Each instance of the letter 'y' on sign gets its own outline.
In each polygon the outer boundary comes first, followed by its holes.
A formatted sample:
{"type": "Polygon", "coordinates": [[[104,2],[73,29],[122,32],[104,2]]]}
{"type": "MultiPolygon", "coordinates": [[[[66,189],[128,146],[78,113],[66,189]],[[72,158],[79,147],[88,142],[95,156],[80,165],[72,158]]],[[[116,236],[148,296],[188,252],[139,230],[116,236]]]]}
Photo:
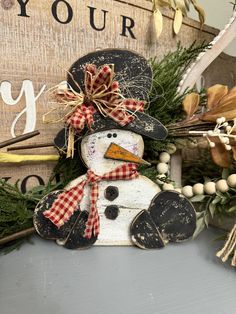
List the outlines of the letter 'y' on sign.
{"type": "Polygon", "coordinates": [[[34,131],[35,130],[36,122],[36,102],[37,100],[43,92],[46,87],[44,84],[37,95],[35,95],[34,87],[32,81],[28,80],[24,80],[18,97],[15,99],[13,99],[12,94],[11,88],[12,86],[10,82],[6,81],[2,81],[0,85],[0,93],[4,103],[7,105],[12,106],[16,105],[21,99],[24,93],[25,99],[25,108],[18,114],[17,115],[12,124],[11,129],[11,133],[12,137],[15,137],[15,127],[17,122],[21,117],[24,114],[26,114],[26,120],[25,127],[23,133],[23,134],[34,131]]]}

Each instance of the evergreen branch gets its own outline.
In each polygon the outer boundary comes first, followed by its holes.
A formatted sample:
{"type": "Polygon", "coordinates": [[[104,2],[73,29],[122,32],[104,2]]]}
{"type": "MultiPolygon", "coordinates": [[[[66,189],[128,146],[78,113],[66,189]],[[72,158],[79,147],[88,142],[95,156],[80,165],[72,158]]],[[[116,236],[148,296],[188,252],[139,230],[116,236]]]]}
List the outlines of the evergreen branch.
{"type": "Polygon", "coordinates": [[[188,48],[182,48],[179,43],[175,52],[168,53],[159,63],[156,58],[150,60],[153,71],[153,86],[150,95],[150,105],[147,111],[150,115],[160,120],[165,125],[174,123],[183,119],[182,101],[187,93],[187,91],[181,95],[177,92],[178,87],[183,75],[192,62],[194,62],[198,55],[210,47],[208,44],[203,43],[197,46],[195,42],[188,48]]]}
{"type": "MultiPolygon", "coordinates": [[[[177,91],[178,87],[183,75],[192,62],[194,62],[199,54],[209,48],[210,45],[203,43],[197,46],[195,42],[188,48],[181,47],[179,43],[176,51],[168,53],[160,62],[155,58],[150,60],[153,72],[153,84],[150,96],[150,104],[147,110],[147,113],[161,121],[167,128],[171,127],[184,118],[184,113],[182,109],[182,102],[188,92],[187,90],[182,96],[177,91]]],[[[178,136],[170,130],[171,135],[164,141],[157,141],[145,139],[145,154],[148,159],[155,159],[159,152],[163,151],[168,143],[176,143],[178,136]]]]}

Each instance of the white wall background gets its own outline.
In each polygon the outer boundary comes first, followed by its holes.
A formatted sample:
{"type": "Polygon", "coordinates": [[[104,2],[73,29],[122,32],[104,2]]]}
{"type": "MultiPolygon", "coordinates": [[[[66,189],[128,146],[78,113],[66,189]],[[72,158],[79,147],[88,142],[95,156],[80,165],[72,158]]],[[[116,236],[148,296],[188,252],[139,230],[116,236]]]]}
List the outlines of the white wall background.
{"type": "MultiPolygon", "coordinates": [[[[227,24],[233,12],[233,5],[229,3],[235,1],[233,0],[197,0],[199,4],[203,7],[206,13],[206,24],[221,29],[227,24]]],[[[236,56],[236,40],[234,40],[230,46],[225,50],[225,52],[231,55],[236,56]]],[[[194,19],[198,19],[198,15],[193,8],[188,16],[194,19]]]]}

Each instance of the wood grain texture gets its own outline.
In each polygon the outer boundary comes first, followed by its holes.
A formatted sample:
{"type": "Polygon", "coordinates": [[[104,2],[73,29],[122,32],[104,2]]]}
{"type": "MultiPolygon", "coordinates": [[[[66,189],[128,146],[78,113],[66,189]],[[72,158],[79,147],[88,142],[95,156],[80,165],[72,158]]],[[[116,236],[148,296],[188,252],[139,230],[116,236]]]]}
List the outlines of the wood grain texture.
{"type": "MultiPolygon", "coordinates": [[[[26,12],[29,17],[19,16],[21,12],[19,4],[16,0],[11,9],[5,10],[0,6],[0,36],[1,40],[0,55],[2,61],[0,67],[0,81],[9,81],[12,85],[12,94],[14,99],[18,96],[24,80],[31,80],[36,96],[45,84],[47,89],[66,79],[66,72],[75,60],[87,53],[98,49],[109,48],[124,48],[136,51],[148,58],[156,56],[160,58],[168,51],[173,51],[176,47],[177,42],[181,41],[182,45],[189,46],[195,39],[199,42],[203,40],[210,41],[216,32],[214,28],[204,27],[203,32],[199,31],[199,23],[185,18],[182,29],[178,37],[174,36],[172,30],[173,14],[169,12],[164,12],[165,20],[164,19],[165,29],[159,41],[152,38],[150,21],[152,5],[150,1],[132,0],[121,1],[117,0],[72,0],[68,1],[73,12],[73,18],[69,24],[60,24],[52,15],[52,6],[57,1],[43,1],[30,0],[26,6],[26,12]],[[127,31],[127,37],[121,35],[124,16],[133,19],[135,23],[133,30],[136,39],[132,38],[127,31]],[[100,29],[103,25],[103,10],[109,11],[106,15],[106,28],[102,31],[95,31],[90,24],[90,12],[88,6],[95,9],[94,24],[100,29]]],[[[43,142],[47,139],[50,143],[61,126],[57,125],[42,125],[42,115],[50,109],[48,95],[44,93],[36,102],[37,118],[36,128],[42,134],[36,139],[28,140],[27,145],[43,142]]],[[[1,142],[11,137],[10,128],[17,115],[25,109],[25,101],[24,97],[14,106],[7,105],[0,96],[0,130],[1,142]]],[[[18,178],[22,180],[25,176],[38,172],[46,182],[51,169],[49,165],[28,165],[19,167],[11,164],[11,168],[0,165],[0,177],[11,177],[11,182],[15,182],[18,178]]],[[[57,11],[58,18],[65,22],[68,16],[67,6],[62,2],[58,4],[57,11]]],[[[16,135],[22,134],[25,126],[26,116],[22,114],[16,125],[16,135]]],[[[54,153],[53,149],[39,149],[28,152],[33,154],[54,153]]]]}
{"type": "Polygon", "coordinates": [[[219,57],[214,60],[209,68],[208,67],[204,73],[204,85],[205,87],[209,87],[216,84],[221,84],[226,85],[230,88],[236,86],[236,57],[231,56],[224,53],[222,53],[219,57]]]}
{"type": "MultiPolygon", "coordinates": [[[[148,209],[153,198],[161,190],[156,184],[146,177],[140,175],[139,178],[126,181],[122,180],[116,181],[103,181],[99,182],[99,197],[97,203],[100,219],[100,233],[96,242],[95,245],[131,245],[131,241],[129,231],[130,225],[135,216],[143,209],[148,209]],[[105,191],[110,185],[115,185],[119,191],[119,197],[112,202],[104,198],[105,191]],[[119,207],[119,212],[118,216],[115,220],[107,219],[105,215],[105,211],[108,205],[115,205],[119,207]]],[[[84,197],[80,205],[81,210],[86,210],[90,207],[89,187],[86,185],[84,192],[84,197]]],[[[71,188],[79,184],[86,177],[82,176],[70,183],[67,188],[71,188]]]]}
{"type": "Polygon", "coordinates": [[[214,39],[211,43],[211,49],[207,50],[206,52],[200,53],[196,60],[196,62],[189,67],[184,74],[182,80],[179,85],[179,91],[182,95],[187,88],[192,88],[198,79],[201,75],[209,66],[223,51],[228,45],[232,42],[236,35],[236,14],[235,10],[232,16],[229,21],[221,31],[214,39]]]}

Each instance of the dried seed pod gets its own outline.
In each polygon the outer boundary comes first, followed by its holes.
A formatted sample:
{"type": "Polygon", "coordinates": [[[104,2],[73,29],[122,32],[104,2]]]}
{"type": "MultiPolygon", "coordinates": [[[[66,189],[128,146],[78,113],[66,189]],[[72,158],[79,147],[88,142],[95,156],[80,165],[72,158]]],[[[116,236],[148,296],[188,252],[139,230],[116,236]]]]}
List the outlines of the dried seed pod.
{"type": "Polygon", "coordinates": [[[193,116],[193,115],[197,110],[199,105],[200,99],[200,95],[196,93],[191,93],[186,96],[183,101],[183,108],[187,115],[187,118],[189,118],[193,116]]]}
{"type": "Polygon", "coordinates": [[[197,4],[196,0],[191,0],[191,1],[193,4],[196,11],[198,12],[199,20],[201,24],[202,27],[205,22],[205,17],[206,19],[205,12],[201,6],[197,4]]]}
{"type": "Polygon", "coordinates": [[[162,32],[163,28],[163,17],[161,12],[159,11],[161,10],[156,9],[153,13],[153,17],[155,29],[157,39],[159,38],[162,32]]]}
{"type": "Polygon", "coordinates": [[[174,22],[173,26],[174,32],[176,35],[178,34],[181,28],[183,20],[183,16],[182,11],[178,8],[177,8],[175,13],[174,22]]]}
{"type": "Polygon", "coordinates": [[[217,84],[207,89],[207,105],[208,109],[212,109],[213,107],[217,107],[221,99],[226,95],[227,95],[228,91],[228,87],[224,85],[217,84]]]}

